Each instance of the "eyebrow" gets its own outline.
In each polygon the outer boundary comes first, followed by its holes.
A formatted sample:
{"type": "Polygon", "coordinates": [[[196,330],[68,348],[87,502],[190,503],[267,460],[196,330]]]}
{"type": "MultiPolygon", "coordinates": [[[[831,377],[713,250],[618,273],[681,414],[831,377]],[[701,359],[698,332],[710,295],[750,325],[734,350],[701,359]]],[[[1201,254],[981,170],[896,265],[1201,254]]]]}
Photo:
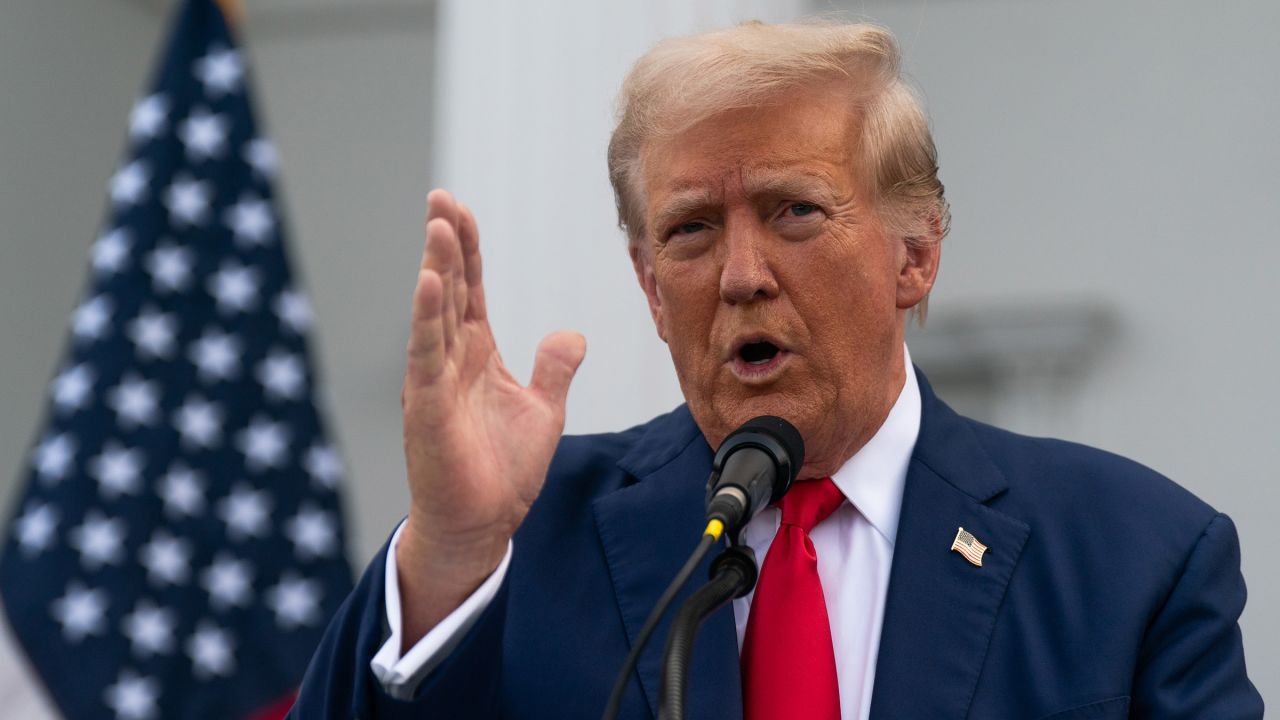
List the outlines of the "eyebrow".
{"type": "Polygon", "coordinates": [[[743,183],[748,196],[789,197],[807,197],[828,202],[833,195],[831,179],[820,174],[788,172],[784,174],[770,173],[762,173],[744,178],[743,183]]]}
{"type": "MultiPolygon", "coordinates": [[[[829,178],[821,174],[809,172],[786,172],[764,171],[743,177],[744,188],[749,197],[784,197],[807,198],[827,204],[831,203],[834,195],[829,178]]],[[[696,211],[715,206],[723,201],[719,194],[708,189],[690,183],[683,189],[677,189],[666,201],[654,216],[653,225],[654,230],[664,230],[673,222],[696,211]]]]}
{"type": "Polygon", "coordinates": [[[665,230],[668,225],[676,220],[697,210],[703,209],[717,204],[719,200],[716,194],[706,189],[689,189],[677,192],[667,200],[656,214],[653,223],[654,230],[660,231],[665,230]]]}

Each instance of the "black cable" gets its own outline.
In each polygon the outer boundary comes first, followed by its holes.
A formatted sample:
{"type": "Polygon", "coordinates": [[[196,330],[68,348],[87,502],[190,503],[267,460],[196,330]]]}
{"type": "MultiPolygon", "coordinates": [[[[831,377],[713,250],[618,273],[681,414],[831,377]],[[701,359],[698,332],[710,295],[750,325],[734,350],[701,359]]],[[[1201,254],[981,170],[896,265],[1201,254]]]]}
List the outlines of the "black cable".
{"type": "Polygon", "coordinates": [[[631,650],[615,680],[608,703],[602,716],[603,720],[615,720],[631,675],[634,671],[642,650],[679,590],[688,580],[690,576],[718,539],[718,533],[714,535],[709,533],[703,535],[698,545],[668,586],[653,608],[636,638],[631,650]]]}
{"type": "Polygon", "coordinates": [[[667,639],[660,687],[658,720],[683,720],[689,665],[696,633],[705,619],[736,597],[744,596],[754,585],[758,575],[754,554],[749,548],[736,547],[723,552],[713,563],[710,581],[698,590],[681,606],[673,620],[667,639]]]}

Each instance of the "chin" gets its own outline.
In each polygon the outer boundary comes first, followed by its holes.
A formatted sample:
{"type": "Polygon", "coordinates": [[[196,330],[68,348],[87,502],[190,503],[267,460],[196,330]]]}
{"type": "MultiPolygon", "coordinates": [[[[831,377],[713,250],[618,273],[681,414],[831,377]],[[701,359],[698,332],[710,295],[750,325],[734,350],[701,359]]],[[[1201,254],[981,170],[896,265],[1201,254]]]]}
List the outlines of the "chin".
{"type": "Polygon", "coordinates": [[[771,392],[751,393],[728,398],[723,394],[710,402],[712,410],[704,417],[692,402],[690,407],[696,421],[712,446],[717,447],[723,438],[749,420],[759,416],[777,416],[797,427],[808,444],[821,423],[822,418],[826,413],[819,398],[803,398],[776,390],[771,392]]]}

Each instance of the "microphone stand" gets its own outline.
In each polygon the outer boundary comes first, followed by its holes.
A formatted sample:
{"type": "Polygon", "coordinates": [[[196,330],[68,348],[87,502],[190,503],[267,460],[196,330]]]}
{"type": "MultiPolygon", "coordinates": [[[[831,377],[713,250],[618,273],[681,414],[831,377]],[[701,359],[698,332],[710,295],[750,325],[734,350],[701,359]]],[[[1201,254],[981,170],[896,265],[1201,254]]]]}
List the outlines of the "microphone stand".
{"type": "Polygon", "coordinates": [[[683,720],[688,666],[696,634],[704,620],[733,599],[746,595],[754,586],[758,576],[758,569],[753,550],[744,546],[735,546],[724,551],[712,563],[710,581],[696,591],[679,609],[670,628],[665,648],[663,669],[660,682],[660,703],[658,720],[683,720]]]}

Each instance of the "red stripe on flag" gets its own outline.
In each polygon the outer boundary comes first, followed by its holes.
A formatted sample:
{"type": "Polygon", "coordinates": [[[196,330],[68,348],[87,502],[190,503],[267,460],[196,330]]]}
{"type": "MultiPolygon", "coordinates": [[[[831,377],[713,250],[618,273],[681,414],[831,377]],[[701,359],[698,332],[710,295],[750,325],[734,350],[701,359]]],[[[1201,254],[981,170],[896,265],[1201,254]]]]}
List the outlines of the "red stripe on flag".
{"type": "Polygon", "coordinates": [[[283,697],[247,716],[245,720],[282,720],[287,714],[292,707],[297,697],[297,691],[292,691],[283,697]]]}

